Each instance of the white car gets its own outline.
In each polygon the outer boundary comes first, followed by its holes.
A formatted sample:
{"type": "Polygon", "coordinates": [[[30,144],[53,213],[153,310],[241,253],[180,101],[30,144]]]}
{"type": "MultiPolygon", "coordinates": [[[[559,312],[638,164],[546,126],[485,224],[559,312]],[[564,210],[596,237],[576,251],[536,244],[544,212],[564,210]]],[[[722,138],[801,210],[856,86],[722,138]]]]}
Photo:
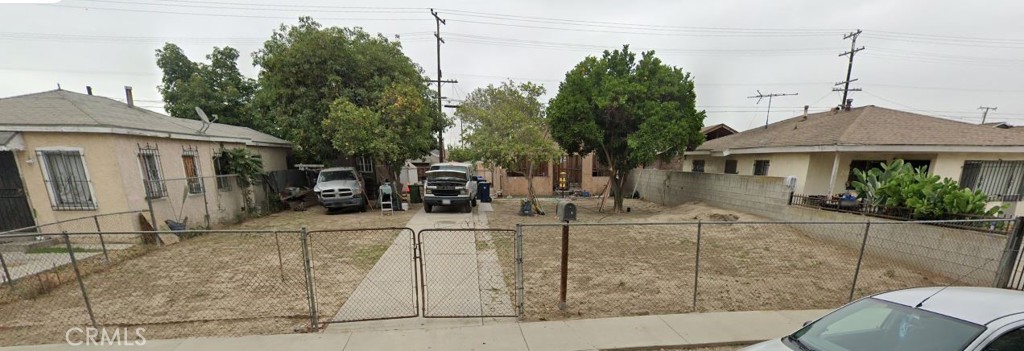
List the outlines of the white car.
{"type": "Polygon", "coordinates": [[[835,310],[788,336],[763,342],[743,349],[742,351],[986,351],[1024,351],[1024,292],[1004,289],[965,287],[926,287],[887,292],[860,299],[835,310]]]}

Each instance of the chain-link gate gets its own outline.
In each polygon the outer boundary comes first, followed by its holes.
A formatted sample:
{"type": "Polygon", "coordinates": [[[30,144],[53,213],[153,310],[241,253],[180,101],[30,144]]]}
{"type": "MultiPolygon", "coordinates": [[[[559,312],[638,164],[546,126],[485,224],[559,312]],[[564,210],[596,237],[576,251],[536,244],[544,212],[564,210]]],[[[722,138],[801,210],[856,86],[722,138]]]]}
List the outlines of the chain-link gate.
{"type": "Polygon", "coordinates": [[[515,305],[516,267],[515,232],[511,230],[473,229],[424,229],[418,233],[421,286],[423,293],[423,316],[428,318],[459,317],[517,317],[515,305]]]}
{"type": "Polygon", "coordinates": [[[309,231],[307,241],[311,285],[307,288],[312,291],[313,320],[320,324],[415,317],[419,315],[419,300],[416,288],[415,232],[408,228],[376,228],[368,229],[309,231]]]}

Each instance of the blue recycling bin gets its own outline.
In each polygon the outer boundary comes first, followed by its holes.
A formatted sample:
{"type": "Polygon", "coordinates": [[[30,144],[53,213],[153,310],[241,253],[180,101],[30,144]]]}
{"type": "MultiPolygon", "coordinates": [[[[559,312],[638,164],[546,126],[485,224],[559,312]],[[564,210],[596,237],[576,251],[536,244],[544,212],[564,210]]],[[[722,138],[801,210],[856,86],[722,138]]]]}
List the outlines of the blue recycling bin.
{"type": "Polygon", "coordinates": [[[490,195],[490,191],[492,184],[488,182],[482,181],[478,183],[478,198],[480,202],[488,203],[493,202],[490,195]]]}

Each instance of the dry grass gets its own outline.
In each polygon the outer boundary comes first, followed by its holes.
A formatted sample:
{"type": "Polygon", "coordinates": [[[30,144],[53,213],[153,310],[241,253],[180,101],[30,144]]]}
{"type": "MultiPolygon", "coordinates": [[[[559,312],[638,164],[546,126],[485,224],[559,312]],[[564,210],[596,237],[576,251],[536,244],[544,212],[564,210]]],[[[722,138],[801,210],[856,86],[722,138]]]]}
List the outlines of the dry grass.
{"type": "MultiPolygon", "coordinates": [[[[544,320],[694,312],[697,225],[627,225],[572,226],[570,239],[567,311],[557,309],[560,271],[561,227],[523,227],[525,310],[527,320],[544,320]]],[[[701,229],[700,270],[697,285],[696,311],[776,310],[832,308],[847,302],[859,251],[822,242],[806,236],[798,227],[779,224],[739,224],[718,222],[722,220],[766,221],[753,215],[713,208],[697,203],[668,208],[637,200],[626,200],[631,213],[612,215],[598,212],[599,199],[577,200],[580,223],[642,222],[677,222],[714,221],[718,224],[703,223],[701,229]]],[[[933,285],[942,279],[932,274],[907,268],[879,259],[866,260],[860,278],[857,295],[912,286],[933,285]]],[[[518,200],[498,200],[489,218],[491,228],[514,228],[516,223],[558,224],[554,215],[527,217],[517,216],[518,200]]]]}
{"type": "MultiPolygon", "coordinates": [[[[145,327],[145,337],[153,339],[190,337],[288,333],[308,326],[308,312],[301,246],[298,231],[303,225],[310,230],[345,229],[376,227],[403,227],[415,211],[396,212],[393,216],[381,216],[380,212],[354,213],[328,215],[318,207],[302,212],[282,212],[227,228],[231,230],[282,231],[278,233],[252,233],[210,234],[159,248],[138,247],[112,252],[112,264],[105,264],[95,256],[80,266],[87,275],[84,280],[98,324],[110,327],[145,327]],[[113,255],[125,255],[126,259],[114,259],[113,255]]],[[[0,346],[64,342],[64,333],[68,328],[89,326],[90,322],[78,287],[71,273],[61,275],[70,279],[46,292],[0,304],[0,346]]],[[[399,232],[392,230],[341,235],[327,232],[310,234],[316,270],[320,308],[328,314],[336,312],[399,232]]]]}

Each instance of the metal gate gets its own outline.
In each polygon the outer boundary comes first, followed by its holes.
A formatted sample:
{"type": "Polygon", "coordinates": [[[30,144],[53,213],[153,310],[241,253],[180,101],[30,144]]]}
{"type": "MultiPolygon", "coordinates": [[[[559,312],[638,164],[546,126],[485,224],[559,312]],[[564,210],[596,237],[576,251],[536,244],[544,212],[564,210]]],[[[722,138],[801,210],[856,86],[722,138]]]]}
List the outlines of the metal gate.
{"type": "Polygon", "coordinates": [[[515,298],[517,283],[515,232],[511,230],[473,229],[425,229],[418,233],[419,267],[423,305],[423,316],[428,318],[483,317],[516,317],[515,298]]]}
{"type": "Polygon", "coordinates": [[[1024,217],[1019,217],[1013,223],[1013,230],[1008,235],[1007,242],[1007,246],[1004,252],[1004,257],[1000,265],[996,285],[1002,287],[1019,290],[1024,290],[1024,248],[1024,221],[1024,217]]]}
{"type": "Polygon", "coordinates": [[[31,227],[35,225],[33,217],[15,160],[13,152],[9,151],[0,151],[0,232],[10,231],[21,228],[31,227]]]}
{"type": "Polygon", "coordinates": [[[311,231],[304,237],[309,275],[307,291],[311,297],[312,318],[319,325],[334,323],[415,317],[419,315],[419,297],[416,287],[415,232],[408,228],[376,228],[372,229],[328,230],[311,231]]]}

